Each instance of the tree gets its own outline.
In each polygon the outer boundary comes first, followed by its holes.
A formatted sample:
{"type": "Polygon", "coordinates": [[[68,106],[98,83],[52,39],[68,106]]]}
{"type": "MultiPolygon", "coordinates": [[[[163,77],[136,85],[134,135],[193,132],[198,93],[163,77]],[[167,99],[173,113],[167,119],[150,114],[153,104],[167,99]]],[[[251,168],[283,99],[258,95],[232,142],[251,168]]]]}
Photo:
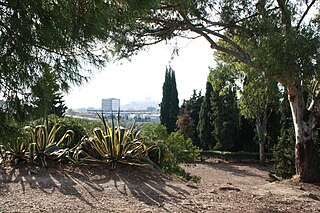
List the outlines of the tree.
{"type": "Polygon", "coordinates": [[[222,52],[237,61],[248,65],[256,71],[264,74],[284,86],[287,91],[294,123],[295,135],[296,171],[302,182],[320,182],[320,162],[311,136],[320,118],[319,110],[320,106],[320,91],[317,83],[319,72],[320,50],[320,16],[318,8],[320,2],[315,0],[299,2],[287,0],[260,0],[256,2],[246,0],[238,2],[233,0],[209,1],[200,0],[196,1],[177,1],[162,1],[145,19],[145,33],[156,40],[171,38],[177,36],[186,36],[190,31],[206,39],[212,48],[222,52]],[[303,97],[304,90],[310,92],[312,99],[308,107],[303,97]],[[223,45],[219,44],[217,40],[223,41],[223,45]]]}
{"type": "Polygon", "coordinates": [[[214,149],[227,151],[234,150],[238,146],[239,138],[239,110],[237,104],[237,100],[236,95],[237,87],[235,83],[235,73],[232,72],[232,66],[226,64],[218,63],[217,67],[210,72],[209,79],[213,87],[213,90],[211,98],[211,103],[212,111],[211,109],[210,119],[212,123],[213,129],[212,133],[217,143],[214,149]]]}
{"type": "Polygon", "coordinates": [[[254,123],[251,119],[248,119],[243,116],[240,115],[240,122],[239,139],[239,143],[238,150],[249,152],[255,152],[259,150],[256,148],[256,144],[254,140],[255,136],[255,132],[254,123]]]}
{"type": "Polygon", "coordinates": [[[84,82],[88,79],[87,73],[83,72],[85,63],[89,62],[94,66],[102,66],[105,59],[117,54],[120,57],[125,57],[134,52],[136,47],[131,44],[138,44],[144,38],[131,35],[137,31],[136,19],[146,13],[154,3],[154,1],[144,0],[137,2],[129,0],[119,1],[90,0],[84,1],[83,0],[35,1],[2,0],[0,4],[1,15],[0,20],[0,92],[8,99],[13,92],[24,95],[28,95],[30,86],[35,85],[41,77],[43,73],[48,66],[55,70],[58,83],[62,85],[64,89],[69,88],[70,84],[80,84],[84,82]]]}
{"type": "Polygon", "coordinates": [[[183,109],[185,110],[181,110],[181,111],[177,118],[176,124],[177,130],[183,134],[185,138],[186,139],[190,138],[191,139],[194,137],[195,133],[195,125],[193,120],[191,116],[191,112],[187,110],[183,109]]]}
{"type": "MultiPolygon", "coordinates": [[[[291,178],[295,173],[295,151],[294,146],[295,142],[294,133],[293,121],[292,121],[289,103],[288,99],[283,99],[280,105],[280,114],[281,112],[280,123],[281,126],[280,131],[280,136],[277,143],[274,148],[273,154],[274,168],[274,173],[278,176],[284,178],[291,178]]],[[[283,97],[287,96],[286,92],[284,92],[283,97]]]]}
{"type": "Polygon", "coordinates": [[[163,94],[162,101],[160,104],[160,118],[161,124],[165,126],[167,129],[168,133],[175,131],[176,127],[176,123],[177,117],[179,113],[179,108],[178,91],[177,93],[175,74],[174,70],[170,67],[166,69],[165,80],[163,86],[163,94]]]}
{"type": "Polygon", "coordinates": [[[212,150],[213,148],[216,144],[216,142],[213,136],[212,137],[212,132],[214,128],[210,119],[210,116],[212,113],[211,97],[213,92],[212,84],[208,81],[207,80],[206,86],[206,90],[203,102],[202,102],[200,111],[199,116],[199,121],[197,127],[197,131],[199,132],[199,136],[201,143],[202,148],[206,150],[212,150]]]}
{"type": "Polygon", "coordinates": [[[269,134],[268,129],[270,118],[273,112],[278,110],[279,92],[276,82],[271,79],[266,79],[264,75],[261,75],[261,73],[255,72],[249,69],[245,71],[245,80],[243,81],[242,92],[239,104],[241,111],[242,115],[249,119],[255,119],[256,132],[258,137],[259,142],[260,164],[265,164],[266,157],[265,155],[265,151],[269,134]]]}
{"type": "Polygon", "coordinates": [[[201,107],[202,102],[204,97],[201,95],[201,91],[197,94],[197,90],[194,90],[192,95],[189,100],[184,100],[183,104],[181,106],[180,113],[178,117],[177,124],[177,128],[182,131],[185,136],[185,137],[193,139],[192,140],[194,145],[200,147],[201,145],[199,137],[199,133],[197,129],[197,126],[199,122],[199,115],[201,107]]]}
{"type": "Polygon", "coordinates": [[[50,114],[54,114],[60,117],[62,117],[66,111],[67,107],[66,107],[62,98],[63,97],[60,91],[61,86],[57,82],[57,78],[54,72],[48,67],[44,72],[42,77],[38,81],[35,86],[32,86],[33,103],[35,106],[34,114],[35,118],[39,118],[50,114]]]}

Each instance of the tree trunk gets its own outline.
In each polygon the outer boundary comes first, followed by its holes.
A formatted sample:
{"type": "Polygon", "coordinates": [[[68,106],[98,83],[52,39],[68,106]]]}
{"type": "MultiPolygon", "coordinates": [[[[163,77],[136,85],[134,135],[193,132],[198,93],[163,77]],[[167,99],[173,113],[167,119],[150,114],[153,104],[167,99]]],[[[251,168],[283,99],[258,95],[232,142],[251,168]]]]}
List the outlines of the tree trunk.
{"type": "Polygon", "coordinates": [[[301,182],[316,183],[320,182],[320,166],[316,148],[312,140],[312,134],[319,119],[318,115],[319,111],[319,106],[318,95],[314,96],[309,108],[307,110],[305,103],[303,95],[303,91],[301,87],[293,86],[287,88],[288,92],[288,96],[292,113],[296,139],[295,150],[295,154],[296,174],[299,175],[301,182]]]}
{"type": "Polygon", "coordinates": [[[260,161],[259,161],[261,165],[265,165],[266,157],[265,153],[265,149],[267,130],[267,118],[268,120],[267,113],[267,106],[264,112],[262,121],[260,115],[256,116],[256,128],[258,136],[259,142],[259,151],[260,161]]]}

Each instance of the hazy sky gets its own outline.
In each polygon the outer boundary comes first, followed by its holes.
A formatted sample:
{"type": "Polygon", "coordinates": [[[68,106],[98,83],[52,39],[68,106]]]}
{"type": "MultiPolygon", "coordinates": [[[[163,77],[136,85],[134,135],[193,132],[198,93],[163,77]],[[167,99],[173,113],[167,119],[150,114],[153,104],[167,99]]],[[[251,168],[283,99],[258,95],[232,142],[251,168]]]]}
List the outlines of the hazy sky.
{"type": "Polygon", "coordinates": [[[166,66],[171,65],[176,75],[176,81],[180,103],[185,99],[189,99],[193,92],[193,89],[202,90],[203,95],[205,91],[206,82],[209,71],[208,67],[214,67],[214,63],[213,50],[209,47],[209,43],[202,38],[190,40],[179,41],[178,46],[180,47],[178,56],[176,56],[171,60],[173,45],[158,44],[151,46],[149,50],[140,52],[138,55],[133,57],[130,62],[126,60],[119,62],[107,64],[101,71],[94,72],[90,81],[86,84],[80,87],[72,87],[72,90],[65,97],[66,103],[68,107],[73,109],[85,107],[90,107],[101,108],[101,99],[106,98],[119,98],[121,105],[127,104],[133,101],[145,100],[147,97],[160,102],[162,97],[162,86],[164,81],[166,66]]]}

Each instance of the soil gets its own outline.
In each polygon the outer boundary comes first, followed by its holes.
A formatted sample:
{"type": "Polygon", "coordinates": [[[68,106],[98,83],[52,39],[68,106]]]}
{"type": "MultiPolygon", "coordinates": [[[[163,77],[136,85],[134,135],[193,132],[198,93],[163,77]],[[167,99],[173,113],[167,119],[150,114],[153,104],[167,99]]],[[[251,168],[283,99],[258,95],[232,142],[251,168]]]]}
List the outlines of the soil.
{"type": "Polygon", "coordinates": [[[107,168],[102,166],[84,167],[63,166],[43,168],[23,166],[15,167],[9,166],[0,168],[0,212],[151,212],[262,212],[320,212],[320,186],[316,185],[300,183],[295,179],[271,183],[267,181],[269,167],[261,167],[257,164],[249,163],[237,163],[211,159],[205,161],[182,166],[193,175],[197,175],[202,178],[199,183],[189,182],[176,177],[168,176],[147,168],[124,165],[119,165],[115,171],[111,171],[107,168]]]}

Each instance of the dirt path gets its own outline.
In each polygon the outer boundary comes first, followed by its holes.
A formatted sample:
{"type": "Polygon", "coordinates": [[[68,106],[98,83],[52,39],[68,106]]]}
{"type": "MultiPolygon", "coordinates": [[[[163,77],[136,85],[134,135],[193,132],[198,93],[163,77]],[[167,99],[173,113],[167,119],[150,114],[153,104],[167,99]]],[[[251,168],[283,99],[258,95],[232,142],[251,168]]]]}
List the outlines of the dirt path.
{"type": "Polygon", "coordinates": [[[270,183],[266,181],[268,173],[265,169],[253,164],[230,163],[216,160],[208,160],[204,162],[200,162],[192,165],[184,165],[187,171],[201,177],[200,183],[185,182],[179,179],[161,175],[157,172],[144,168],[124,166],[119,166],[116,171],[110,171],[102,167],[84,168],[61,167],[57,170],[53,168],[41,168],[38,172],[23,168],[0,168],[0,212],[262,212],[320,212],[320,187],[315,185],[301,184],[294,181],[288,181],[280,183],[270,183]]]}

